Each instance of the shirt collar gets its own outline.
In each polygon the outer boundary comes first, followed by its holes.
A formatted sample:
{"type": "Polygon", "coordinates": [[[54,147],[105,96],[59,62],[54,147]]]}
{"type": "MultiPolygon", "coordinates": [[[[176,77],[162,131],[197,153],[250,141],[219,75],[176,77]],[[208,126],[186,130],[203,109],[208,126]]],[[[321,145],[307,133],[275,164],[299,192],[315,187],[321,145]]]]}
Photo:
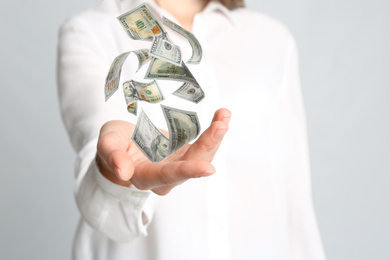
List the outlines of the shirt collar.
{"type": "Polygon", "coordinates": [[[211,0],[202,12],[203,13],[220,12],[233,24],[231,25],[235,25],[235,20],[233,16],[232,11],[230,10],[224,5],[220,2],[216,0],[211,0]]]}
{"type": "MultiPolygon", "coordinates": [[[[128,11],[133,8],[142,4],[143,3],[147,3],[152,10],[155,11],[159,10],[160,8],[156,3],[154,0],[105,0],[115,2],[116,5],[120,14],[128,11]]],[[[232,11],[230,10],[220,2],[216,0],[211,0],[202,12],[202,13],[221,12],[234,26],[235,24],[235,20],[233,16],[232,11]]]]}

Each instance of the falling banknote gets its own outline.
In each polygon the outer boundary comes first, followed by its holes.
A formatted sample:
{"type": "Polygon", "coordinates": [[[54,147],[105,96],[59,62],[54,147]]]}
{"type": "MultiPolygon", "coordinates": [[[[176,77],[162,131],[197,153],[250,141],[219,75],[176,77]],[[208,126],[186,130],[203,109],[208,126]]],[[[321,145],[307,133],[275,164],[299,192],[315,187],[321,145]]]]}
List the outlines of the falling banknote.
{"type": "Polygon", "coordinates": [[[125,52],[116,57],[113,62],[106,78],[105,89],[105,101],[107,101],[117,90],[119,85],[119,81],[123,63],[124,63],[130,52],[125,52]]]}
{"type": "Polygon", "coordinates": [[[136,82],[136,81],[131,80],[123,83],[123,87],[124,95],[126,100],[126,104],[128,105],[136,101],[145,101],[151,103],[157,103],[162,101],[166,99],[165,98],[158,84],[155,80],[151,82],[147,83],[136,82]]]}
{"type": "Polygon", "coordinates": [[[193,140],[197,137],[200,132],[200,123],[197,116],[195,112],[186,111],[166,106],[161,105],[166,121],[168,125],[169,133],[169,145],[170,154],[178,150],[186,144],[193,140]]]}
{"type": "Polygon", "coordinates": [[[190,83],[199,86],[199,85],[187,67],[183,62],[181,66],[177,66],[173,64],[160,59],[153,58],[150,63],[147,71],[145,76],[145,80],[146,79],[169,80],[182,81],[190,83]]]}
{"type": "Polygon", "coordinates": [[[187,63],[194,64],[199,64],[202,58],[202,48],[199,42],[193,34],[179,25],[177,24],[165,17],[162,18],[163,24],[175,31],[187,39],[192,48],[192,54],[191,58],[187,61],[187,63]]]}
{"type": "Polygon", "coordinates": [[[173,95],[174,95],[192,102],[196,103],[196,104],[200,102],[205,96],[204,91],[199,86],[191,84],[186,82],[178,89],[174,92],[173,91],[173,95]]]}
{"type": "Polygon", "coordinates": [[[149,83],[139,83],[141,82],[132,81],[133,85],[137,91],[139,97],[141,101],[145,101],[151,103],[157,103],[162,101],[166,99],[165,98],[157,82],[155,80],[149,83]]]}
{"type": "Polygon", "coordinates": [[[200,124],[196,113],[194,112],[186,111],[161,105],[169,131],[169,139],[154,125],[144,111],[141,111],[132,139],[137,146],[150,161],[154,162],[158,162],[181,148],[197,137],[200,132],[200,124]]]}
{"type": "Polygon", "coordinates": [[[124,29],[131,38],[135,40],[145,40],[152,41],[154,37],[158,37],[169,40],[168,36],[165,30],[158,20],[154,16],[150,9],[148,8],[146,4],[141,4],[141,5],[132,10],[121,15],[117,18],[120,23],[124,29]]]}
{"type": "Polygon", "coordinates": [[[151,79],[184,81],[185,83],[177,90],[173,94],[179,97],[195,103],[199,103],[205,96],[204,92],[197,82],[196,80],[187,67],[183,62],[181,66],[177,66],[159,59],[153,58],[149,65],[148,69],[146,73],[145,79],[151,79]]]}
{"type": "Polygon", "coordinates": [[[105,89],[105,101],[107,101],[118,89],[120,78],[122,67],[126,59],[129,55],[130,53],[134,53],[138,59],[139,64],[138,67],[137,71],[144,65],[150,61],[151,57],[147,49],[140,49],[142,50],[131,51],[123,53],[116,57],[112,63],[110,69],[106,78],[105,89]]]}
{"type": "MultiPolygon", "coordinates": [[[[181,87],[171,94],[197,104],[206,97],[204,92],[182,59],[181,48],[173,43],[163,25],[167,26],[187,39],[192,48],[192,56],[187,63],[194,64],[199,64],[202,58],[202,49],[200,44],[193,34],[167,18],[163,17],[163,22],[158,21],[145,3],[119,16],[118,20],[130,38],[134,40],[151,41],[151,48],[125,52],[116,57],[112,63],[105,81],[105,98],[106,102],[118,89],[123,65],[130,53],[135,54],[138,59],[138,72],[143,65],[150,63],[144,78],[154,80],[147,83],[130,80],[123,82],[123,91],[128,112],[137,116],[138,102],[143,101],[153,104],[166,100],[156,80],[171,80],[183,82],[181,87]]],[[[196,113],[162,105],[161,106],[169,132],[169,138],[165,136],[163,132],[158,129],[142,109],[132,136],[132,140],[147,158],[154,163],[159,162],[197,138],[201,130],[199,120],[196,113]]]]}
{"type": "Polygon", "coordinates": [[[169,155],[169,139],[154,125],[146,114],[142,109],[137,121],[136,127],[132,136],[132,140],[148,159],[153,162],[158,162],[162,160],[169,155]]]}
{"type": "Polygon", "coordinates": [[[146,64],[150,61],[152,57],[149,52],[148,49],[141,49],[139,50],[131,52],[134,53],[138,59],[139,63],[138,67],[136,71],[137,72],[146,64]]]}
{"type": "Polygon", "coordinates": [[[181,52],[180,47],[168,41],[158,37],[154,37],[154,39],[151,47],[149,52],[151,56],[161,59],[174,64],[178,66],[181,66],[181,52]]]}

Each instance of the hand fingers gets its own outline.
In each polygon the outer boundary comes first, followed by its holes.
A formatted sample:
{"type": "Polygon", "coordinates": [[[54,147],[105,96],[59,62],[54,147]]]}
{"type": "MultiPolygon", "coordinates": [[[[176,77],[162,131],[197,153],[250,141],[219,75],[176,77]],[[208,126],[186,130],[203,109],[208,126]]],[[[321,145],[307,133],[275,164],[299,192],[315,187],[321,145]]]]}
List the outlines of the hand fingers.
{"type": "Polygon", "coordinates": [[[172,188],[189,179],[194,178],[203,177],[211,175],[215,172],[215,168],[209,163],[205,161],[196,161],[193,160],[189,161],[178,161],[166,163],[146,164],[140,169],[136,171],[135,175],[142,174],[142,182],[138,182],[138,178],[133,178],[132,182],[137,188],[142,189],[152,189],[156,193],[160,195],[164,195],[168,193],[172,188]]]}
{"type": "Polygon", "coordinates": [[[120,179],[124,180],[128,180],[132,177],[134,170],[134,164],[131,158],[127,152],[130,144],[133,125],[123,121],[110,121],[104,125],[101,129],[97,147],[97,152],[99,155],[101,160],[108,166],[111,171],[115,172],[116,176],[120,179]]]}
{"type": "Polygon", "coordinates": [[[183,156],[183,159],[198,160],[208,160],[210,163],[218,149],[221,142],[229,127],[228,123],[230,120],[231,114],[229,110],[223,108],[218,110],[215,114],[212,122],[210,126],[198,139],[195,143],[193,143],[183,156]]]}
{"type": "Polygon", "coordinates": [[[224,108],[220,108],[220,109],[216,111],[213,118],[211,123],[215,122],[216,121],[221,121],[226,123],[227,125],[229,122],[231,117],[231,113],[228,109],[224,108]]]}

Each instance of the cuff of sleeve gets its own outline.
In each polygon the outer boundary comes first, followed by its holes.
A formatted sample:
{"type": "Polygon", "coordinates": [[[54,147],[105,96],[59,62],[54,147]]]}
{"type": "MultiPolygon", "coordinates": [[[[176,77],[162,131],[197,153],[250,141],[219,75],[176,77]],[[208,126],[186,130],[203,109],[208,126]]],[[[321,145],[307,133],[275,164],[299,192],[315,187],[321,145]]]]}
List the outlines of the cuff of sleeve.
{"type": "Polygon", "coordinates": [[[127,187],[115,184],[103,176],[100,172],[96,164],[97,163],[93,163],[93,171],[96,177],[97,182],[100,187],[105,191],[116,198],[120,200],[126,199],[128,201],[132,203],[138,209],[142,208],[142,205],[144,205],[146,200],[150,195],[151,191],[146,191],[140,190],[133,186],[127,187]]]}
{"type": "MultiPolygon", "coordinates": [[[[151,221],[153,216],[153,210],[150,204],[153,204],[153,196],[151,191],[146,191],[140,190],[133,186],[127,187],[115,184],[103,176],[100,172],[95,162],[92,166],[98,184],[103,190],[118,200],[122,205],[122,209],[125,214],[125,221],[128,227],[132,234],[135,234],[135,237],[142,237],[147,235],[147,228],[151,221]],[[151,196],[151,203],[147,202],[151,196]]],[[[125,236],[122,241],[130,241],[125,236]]]]}

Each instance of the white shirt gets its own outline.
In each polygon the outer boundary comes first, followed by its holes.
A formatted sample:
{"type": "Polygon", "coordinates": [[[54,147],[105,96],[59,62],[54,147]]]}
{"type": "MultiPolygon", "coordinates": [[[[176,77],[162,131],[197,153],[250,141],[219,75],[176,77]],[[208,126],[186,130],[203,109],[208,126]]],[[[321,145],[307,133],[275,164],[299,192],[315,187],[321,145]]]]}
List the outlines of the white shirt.
{"type": "MultiPolygon", "coordinates": [[[[75,195],[81,218],[74,240],[73,259],[151,259],[155,260],[228,259],[293,259],[308,260],[325,259],[312,204],[306,128],[298,71],[297,51],[293,38],[284,26],[268,16],[242,8],[231,11],[219,3],[212,2],[194,18],[193,32],[203,47],[203,59],[199,65],[187,65],[206,93],[206,98],[197,105],[172,95],[181,83],[170,81],[159,81],[166,98],[165,105],[197,112],[204,130],[208,127],[214,112],[222,106],[232,111],[230,128],[213,163],[218,171],[211,177],[190,180],[174,189],[167,196],[161,197],[149,191],[142,191],[117,185],[104,178],[97,169],[94,160],[100,127],[107,121],[115,119],[126,120],[136,124],[136,117],[128,113],[121,88],[105,104],[104,95],[105,77],[114,58],[125,51],[149,48],[151,43],[131,40],[115,18],[121,14],[132,9],[143,2],[134,0],[106,0],[100,5],[70,18],[60,29],[58,68],[59,98],[64,122],[77,155],[75,170],[75,195]]],[[[122,70],[121,82],[132,79],[145,82],[146,65],[137,74],[135,57],[129,57],[122,70]]],[[[139,109],[143,109],[159,128],[167,128],[160,106],[139,101],[139,109]]],[[[175,43],[181,47],[185,62],[191,55],[191,48],[186,39],[166,28],[175,43]]],[[[151,1],[147,1],[149,6],[159,19],[163,15],[175,21],[174,17],[151,1]]]]}

